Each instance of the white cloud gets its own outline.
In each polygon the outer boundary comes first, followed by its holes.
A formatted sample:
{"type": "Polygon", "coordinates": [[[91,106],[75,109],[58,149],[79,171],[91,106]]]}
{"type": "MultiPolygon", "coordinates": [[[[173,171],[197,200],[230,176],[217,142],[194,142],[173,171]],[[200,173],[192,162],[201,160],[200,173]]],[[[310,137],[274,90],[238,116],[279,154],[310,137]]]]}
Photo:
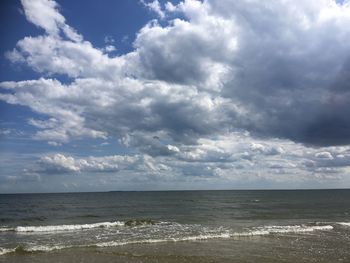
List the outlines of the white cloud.
{"type": "Polygon", "coordinates": [[[179,148],[173,145],[167,145],[167,148],[171,151],[175,152],[179,152],[180,151],[179,148]]]}
{"type": "MultiPolygon", "coordinates": [[[[26,37],[18,42],[16,48],[6,56],[13,62],[25,63],[33,69],[46,75],[64,74],[75,79],[71,85],[63,85],[54,81],[59,90],[66,94],[49,101],[47,106],[55,105],[58,110],[75,116],[76,121],[89,130],[102,129],[100,135],[81,128],[81,135],[76,132],[66,131],[71,125],[56,134],[66,142],[75,134],[79,137],[89,135],[95,137],[110,134],[120,137],[139,131],[165,134],[167,139],[193,143],[199,138],[239,129],[248,130],[254,135],[283,138],[320,145],[348,144],[348,122],[346,118],[333,116],[346,115],[349,96],[342,87],[348,82],[346,75],[348,64],[346,58],[350,48],[345,44],[350,37],[350,18],[347,5],[338,5],[331,1],[301,2],[297,5],[293,2],[263,4],[259,1],[203,1],[187,0],[176,5],[166,4],[166,9],[162,10],[158,1],[144,3],[151,8],[165,12],[177,10],[184,18],[174,18],[165,26],[151,22],[139,30],[134,44],[135,50],[127,54],[111,58],[89,42],[70,37],[69,28],[54,1],[23,1],[24,10],[28,20],[47,31],[46,36],[26,37]],[[112,127],[110,123],[94,123],[97,118],[113,120],[124,128],[112,127]],[[58,37],[60,31],[65,32],[68,39],[58,37]],[[132,124],[125,118],[134,118],[138,125],[132,124]],[[111,116],[111,112],[120,112],[119,116],[111,116]],[[90,86],[89,93],[85,87],[88,82],[90,86]],[[75,100],[75,94],[79,94],[80,100],[75,100]],[[334,84],[338,88],[329,90],[334,84]],[[40,9],[44,10],[39,17],[40,9]],[[207,116],[205,120],[199,116],[207,116]],[[302,114],[307,109],[308,114],[302,114]]],[[[34,94],[18,92],[19,86],[32,85],[30,81],[11,84],[15,93],[2,95],[2,99],[12,103],[20,102],[41,113],[43,106],[47,101],[47,96],[30,88],[38,97],[33,104],[28,98],[34,94]]],[[[5,81],[1,86],[9,86],[5,81]]],[[[105,52],[113,50],[111,46],[105,52]]]]}
{"type": "Polygon", "coordinates": [[[105,36],[104,38],[104,42],[107,44],[114,44],[115,43],[115,39],[111,36],[107,35],[109,36],[105,36]]]}
{"type": "Polygon", "coordinates": [[[324,151],[326,152],[319,152],[315,154],[315,157],[321,159],[326,159],[330,160],[334,158],[333,157],[331,153],[324,151]]]}
{"type": "Polygon", "coordinates": [[[67,173],[118,173],[130,170],[136,173],[143,173],[146,177],[147,175],[156,176],[167,176],[163,173],[172,170],[165,164],[156,162],[151,156],[145,155],[135,155],[131,156],[127,155],[117,155],[98,157],[79,158],[62,154],[55,154],[53,155],[43,156],[38,162],[38,167],[33,170],[36,172],[48,174],[67,173]]]}
{"type": "Polygon", "coordinates": [[[141,0],[142,4],[143,4],[150,10],[154,12],[162,19],[166,18],[165,17],[165,14],[161,7],[161,6],[158,0],[154,0],[151,2],[147,2],[143,0],[141,0]]]}
{"type": "Polygon", "coordinates": [[[38,0],[34,1],[26,0],[22,0],[22,3],[26,17],[29,21],[36,25],[45,29],[47,33],[55,35],[59,35],[59,27],[65,23],[65,18],[58,12],[57,7],[57,2],[49,0],[38,0]]]}
{"type": "Polygon", "coordinates": [[[56,154],[48,156],[44,156],[40,159],[39,163],[40,167],[44,169],[45,172],[109,172],[116,172],[123,169],[128,169],[138,161],[138,157],[124,156],[117,155],[115,156],[98,157],[80,158],[75,158],[71,156],[67,156],[63,154],[56,154]]]}
{"type": "Polygon", "coordinates": [[[21,0],[26,17],[28,20],[37,26],[42,28],[50,35],[55,37],[59,37],[60,30],[71,40],[79,42],[83,38],[78,34],[70,26],[65,23],[65,19],[59,11],[58,6],[56,2],[52,0],[37,0],[33,1],[29,0],[21,0]]]}
{"type": "Polygon", "coordinates": [[[170,2],[166,2],[165,7],[166,11],[171,12],[175,12],[177,10],[177,6],[174,5],[170,2]]]}
{"type": "Polygon", "coordinates": [[[39,161],[43,164],[44,164],[46,169],[55,171],[60,172],[60,171],[65,172],[75,172],[80,171],[80,167],[79,166],[72,157],[67,157],[61,154],[57,154],[51,157],[44,157],[39,161]]]}
{"type": "Polygon", "coordinates": [[[9,129],[0,129],[0,136],[6,136],[10,134],[11,134],[11,130],[9,129]]]}
{"type": "Polygon", "coordinates": [[[74,42],[60,39],[50,36],[39,36],[37,37],[26,37],[18,42],[15,50],[5,55],[13,62],[25,62],[33,69],[41,73],[56,74],[64,74],[74,78],[81,77],[98,77],[102,79],[113,79],[124,73],[120,70],[124,63],[124,57],[110,58],[100,50],[92,46],[90,42],[74,42]]]}
{"type": "MultiPolygon", "coordinates": [[[[0,86],[7,91],[0,93],[0,99],[9,103],[27,106],[42,115],[42,119],[29,119],[29,123],[39,130],[34,137],[58,145],[82,138],[116,138],[123,144],[139,153],[137,169],[175,175],[191,173],[198,176],[218,176],[228,179],[255,176],[258,170],[267,175],[271,173],[269,180],[274,180],[276,173],[289,173],[301,179],[308,173],[318,174],[330,167],[337,172],[349,165],[349,151],[338,146],[350,144],[349,132],[350,124],[348,117],[350,98],[347,87],[350,80],[347,73],[349,69],[350,7],[346,4],[340,5],[330,1],[290,1],[278,2],[210,0],[206,1],[187,0],[175,5],[168,2],[163,8],[157,0],[143,3],[163,19],[173,17],[165,23],[150,22],[137,33],[133,52],[110,58],[107,53],[115,50],[110,37],[105,38],[106,47],[102,50],[95,47],[67,24],[56,3],[48,0],[28,1],[22,0],[27,20],[46,30],[44,35],[20,39],[14,49],[6,54],[13,63],[23,63],[44,76],[37,80],[0,82],[0,86]],[[65,84],[54,78],[62,75],[72,78],[71,82],[65,84]],[[309,147],[316,144],[320,149],[309,147]]],[[[117,160],[113,157],[78,158],[64,155],[44,156],[40,165],[53,170],[65,172],[94,171],[120,171],[129,159],[117,160]]]]}
{"type": "Polygon", "coordinates": [[[112,45],[109,45],[105,46],[102,50],[107,53],[111,52],[116,51],[116,47],[112,45]]]}

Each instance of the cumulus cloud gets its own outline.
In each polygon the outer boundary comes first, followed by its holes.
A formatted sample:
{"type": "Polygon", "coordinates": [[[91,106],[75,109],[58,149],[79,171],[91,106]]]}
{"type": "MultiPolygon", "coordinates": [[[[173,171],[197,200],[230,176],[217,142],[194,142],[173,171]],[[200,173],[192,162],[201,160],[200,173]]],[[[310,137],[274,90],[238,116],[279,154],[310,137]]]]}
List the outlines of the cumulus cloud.
{"type": "Polygon", "coordinates": [[[58,37],[61,30],[71,41],[81,41],[82,37],[78,34],[70,26],[65,23],[65,19],[59,11],[58,6],[56,2],[52,0],[38,0],[34,1],[28,0],[21,0],[26,17],[28,20],[37,26],[43,28],[47,34],[58,37]]]}
{"type": "Polygon", "coordinates": [[[93,172],[109,172],[118,171],[122,169],[126,169],[138,161],[138,157],[124,156],[115,156],[101,157],[79,158],[75,158],[71,156],[67,156],[63,154],[54,154],[56,155],[46,156],[42,157],[39,162],[40,166],[44,169],[45,172],[51,171],[52,172],[84,172],[88,171],[93,172]]]}
{"type": "Polygon", "coordinates": [[[117,155],[98,157],[79,158],[63,154],[55,154],[53,155],[42,156],[37,163],[37,167],[32,170],[38,173],[52,174],[67,173],[114,173],[131,170],[135,173],[140,172],[144,173],[146,175],[161,175],[161,173],[170,169],[166,164],[158,163],[151,157],[146,155],[117,155]]]}
{"type": "Polygon", "coordinates": [[[143,0],[141,0],[141,3],[145,5],[150,10],[154,12],[162,19],[166,18],[165,17],[165,14],[161,7],[161,6],[158,0],[154,0],[151,2],[147,2],[143,0]]]}
{"type": "Polygon", "coordinates": [[[333,155],[332,157],[331,153],[327,152],[319,152],[315,154],[315,157],[321,159],[326,159],[330,160],[333,159],[333,155]]]}
{"type": "MultiPolygon", "coordinates": [[[[262,169],[300,174],[303,169],[317,173],[319,169],[328,165],[339,169],[348,165],[347,151],[337,152],[341,147],[327,147],[350,144],[349,94],[350,56],[350,5],[326,0],[272,2],[211,0],[204,1],[184,0],[175,5],[169,2],[162,6],[157,0],[143,3],[165,21],[161,24],[154,19],[140,29],[133,44],[134,50],[126,54],[112,57],[106,53],[113,51],[112,40],[106,38],[107,47],[103,50],[97,48],[67,24],[56,2],[51,0],[29,1],[23,0],[22,4],[27,20],[46,31],[44,35],[24,37],[7,56],[11,62],[24,64],[43,75],[41,79],[1,82],[0,99],[8,103],[23,105],[42,115],[42,119],[32,119],[27,121],[38,129],[35,138],[55,143],[65,143],[78,138],[112,138],[167,167],[174,167],[172,173],[193,173],[228,177],[243,168],[249,173],[262,169]],[[60,76],[67,76],[72,79],[70,83],[59,82],[60,76]],[[202,168],[198,163],[206,164],[202,168]]],[[[105,161],[98,159],[81,160],[63,155],[43,158],[40,163],[66,171],[94,170],[105,161]]],[[[112,167],[113,162],[108,159],[106,169],[121,169],[118,162],[112,167]]],[[[157,166],[146,160],[143,165],[150,169],[157,166]]]]}
{"type": "MultiPolygon", "coordinates": [[[[164,132],[173,139],[177,140],[201,137],[208,134],[217,134],[221,130],[245,129],[258,136],[285,138],[313,145],[330,145],[347,144],[349,139],[348,133],[350,125],[347,116],[347,105],[350,98],[346,88],[350,49],[346,44],[350,36],[350,23],[349,6],[337,4],[332,1],[321,1],[273,3],[266,4],[259,1],[203,1],[187,0],[175,6],[168,3],[164,12],[177,11],[185,18],[170,19],[165,27],[152,21],[140,30],[134,43],[135,51],[112,59],[87,41],[79,40],[66,32],[68,26],[54,1],[22,1],[27,20],[46,30],[47,35],[25,38],[19,41],[16,48],[7,55],[11,61],[25,63],[35,70],[47,74],[62,74],[75,78],[73,83],[64,87],[67,96],[74,96],[70,90],[72,85],[76,86],[76,92],[83,94],[83,83],[94,81],[94,89],[109,97],[115,97],[117,92],[129,107],[124,116],[110,117],[110,110],[118,111],[120,101],[109,99],[110,107],[93,108],[91,112],[75,112],[81,119],[83,115],[93,115],[90,120],[96,120],[95,109],[101,117],[123,123],[127,113],[141,115],[149,124],[144,130],[155,132],[164,132]],[[59,31],[65,32],[67,39],[58,38],[59,31]],[[202,115],[208,116],[205,121],[200,119],[202,115]],[[39,16],[39,9],[46,11],[39,16]]],[[[26,82],[12,83],[14,94],[1,97],[12,104],[19,99],[18,86],[24,86],[26,82]]],[[[80,102],[89,105],[96,100],[85,92],[80,102]]],[[[158,1],[144,3],[150,8],[162,10],[158,1]]],[[[94,126],[88,118],[84,118],[84,126],[94,126]]],[[[66,101],[60,110],[66,110],[72,106],[66,101]]],[[[135,127],[125,124],[125,129],[135,131],[135,127]]],[[[33,108],[39,106],[28,102],[23,104],[33,108]]],[[[55,89],[63,86],[55,80],[55,89]]],[[[43,104],[48,100],[44,96],[39,104],[43,104]]],[[[5,88],[10,85],[5,82],[0,85],[5,88]]],[[[108,134],[111,129],[102,127],[108,134]]],[[[136,119],[137,124],[143,122],[136,119]]]]}

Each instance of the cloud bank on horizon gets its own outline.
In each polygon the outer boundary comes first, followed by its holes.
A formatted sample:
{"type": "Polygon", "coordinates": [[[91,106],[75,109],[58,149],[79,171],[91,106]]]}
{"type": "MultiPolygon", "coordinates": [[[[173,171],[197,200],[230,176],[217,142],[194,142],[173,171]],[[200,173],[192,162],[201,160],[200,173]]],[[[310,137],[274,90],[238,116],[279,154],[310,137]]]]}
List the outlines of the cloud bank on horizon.
{"type": "MultiPolygon", "coordinates": [[[[103,49],[97,47],[66,22],[57,3],[51,0],[21,0],[26,20],[44,31],[40,36],[24,36],[6,56],[11,63],[23,65],[40,74],[41,78],[18,81],[1,81],[0,99],[9,104],[26,106],[41,117],[27,120],[37,130],[32,140],[42,140],[58,147],[56,152],[43,152],[37,161],[20,175],[10,176],[1,180],[20,181],[34,174],[39,181],[49,173],[58,178],[66,174],[80,174],[84,182],[84,174],[91,174],[90,183],[103,181],[118,183],[123,182],[129,186],[151,182],[165,188],[184,187],[193,188],[228,187],[275,187],[350,186],[350,107],[350,1],[339,2],[326,0],[294,1],[273,1],[185,0],[178,3],[151,1],[141,1],[142,5],[155,15],[155,19],[140,28],[133,42],[133,51],[113,56],[114,46],[110,45],[103,49]],[[85,157],[60,152],[59,147],[83,139],[115,140],[131,151],[114,155],[85,157]]],[[[80,181],[75,179],[78,190],[80,181]]]]}

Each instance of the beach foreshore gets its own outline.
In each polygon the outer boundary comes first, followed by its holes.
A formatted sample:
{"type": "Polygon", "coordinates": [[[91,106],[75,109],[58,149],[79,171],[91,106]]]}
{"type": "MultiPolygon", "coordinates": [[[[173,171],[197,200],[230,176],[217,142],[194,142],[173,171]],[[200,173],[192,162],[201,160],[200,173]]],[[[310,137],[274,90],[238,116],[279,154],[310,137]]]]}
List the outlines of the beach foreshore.
{"type": "Polygon", "coordinates": [[[63,262],[84,262],[88,263],[107,262],[128,262],[132,263],[141,262],[149,263],[154,262],[201,262],[205,263],[210,262],[258,262],[262,263],[285,262],[289,263],[300,262],[350,262],[350,253],[346,240],[338,240],[336,245],[332,237],[327,238],[325,235],[312,237],[305,235],[288,234],[277,238],[274,236],[261,236],[233,238],[224,240],[218,239],[199,241],[169,242],[145,244],[134,244],[104,248],[91,247],[85,248],[74,248],[50,251],[51,252],[39,252],[31,253],[18,251],[0,257],[0,262],[26,263],[33,262],[63,262]]]}

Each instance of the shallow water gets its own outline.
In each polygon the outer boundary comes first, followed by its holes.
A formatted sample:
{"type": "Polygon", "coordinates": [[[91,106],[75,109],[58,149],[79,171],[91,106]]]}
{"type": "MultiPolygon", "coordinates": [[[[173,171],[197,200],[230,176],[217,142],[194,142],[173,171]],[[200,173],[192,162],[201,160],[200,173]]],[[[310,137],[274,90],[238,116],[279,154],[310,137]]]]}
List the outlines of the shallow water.
{"type": "Polygon", "coordinates": [[[303,190],[301,191],[192,191],[152,192],[128,192],[57,194],[0,195],[0,262],[46,262],[48,258],[54,262],[82,262],[240,262],[350,262],[350,190],[303,190]]]}

